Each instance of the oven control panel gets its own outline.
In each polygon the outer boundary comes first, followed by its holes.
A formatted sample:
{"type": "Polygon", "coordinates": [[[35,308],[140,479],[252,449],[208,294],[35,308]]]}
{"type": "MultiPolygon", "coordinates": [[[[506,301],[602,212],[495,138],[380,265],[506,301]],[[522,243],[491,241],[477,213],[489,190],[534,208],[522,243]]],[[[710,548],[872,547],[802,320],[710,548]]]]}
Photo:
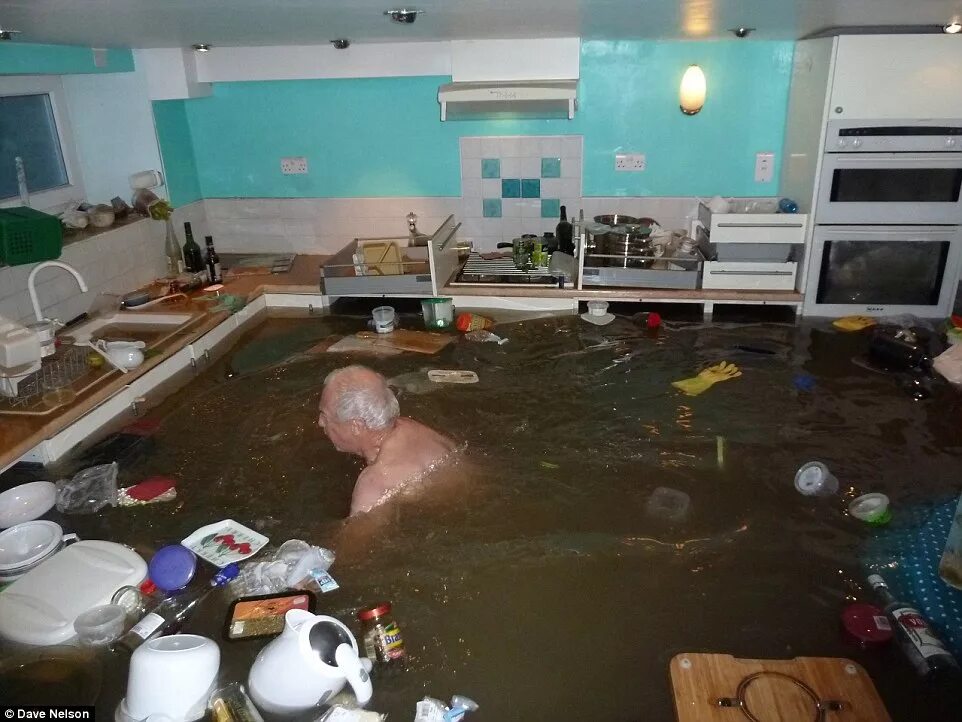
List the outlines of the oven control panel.
{"type": "Polygon", "coordinates": [[[825,153],[878,152],[892,153],[903,152],[962,152],[962,120],[916,120],[912,121],[888,121],[883,123],[862,121],[829,121],[827,130],[825,148],[825,153]]]}

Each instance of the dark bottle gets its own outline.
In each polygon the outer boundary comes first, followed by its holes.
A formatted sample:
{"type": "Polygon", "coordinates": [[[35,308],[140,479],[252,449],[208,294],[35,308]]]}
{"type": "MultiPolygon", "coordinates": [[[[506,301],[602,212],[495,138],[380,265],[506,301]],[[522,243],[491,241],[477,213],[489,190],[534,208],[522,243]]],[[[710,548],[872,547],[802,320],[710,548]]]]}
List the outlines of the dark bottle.
{"type": "Polygon", "coordinates": [[[573,232],[572,224],[566,219],[566,206],[561,206],[560,211],[560,220],[556,227],[556,235],[558,239],[558,250],[569,255],[574,255],[573,232]]]}
{"type": "Polygon", "coordinates": [[[959,665],[920,612],[908,604],[896,599],[881,576],[872,574],[867,580],[883,602],[885,611],[894,626],[896,637],[904,653],[915,668],[919,675],[926,678],[955,677],[959,674],[959,665]]]}
{"type": "Polygon", "coordinates": [[[206,266],[210,284],[222,283],[222,279],[221,264],[219,256],[214,248],[212,236],[205,236],[206,246],[206,266]]]}
{"type": "Polygon", "coordinates": [[[190,222],[185,222],[184,226],[186,239],[183,252],[185,267],[188,272],[201,272],[205,270],[205,265],[201,250],[197,243],[194,241],[190,222]]]}

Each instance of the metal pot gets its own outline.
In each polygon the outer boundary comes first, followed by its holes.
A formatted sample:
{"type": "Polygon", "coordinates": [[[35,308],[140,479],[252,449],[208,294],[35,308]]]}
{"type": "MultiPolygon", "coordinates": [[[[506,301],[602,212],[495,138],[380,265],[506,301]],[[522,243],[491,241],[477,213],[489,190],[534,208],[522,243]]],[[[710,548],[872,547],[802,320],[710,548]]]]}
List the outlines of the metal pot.
{"type": "Polygon", "coordinates": [[[653,256],[654,252],[650,237],[654,220],[650,218],[638,218],[617,214],[595,216],[595,221],[610,226],[610,231],[595,237],[595,254],[616,257],[597,259],[596,265],[625,268],[648,268],[654,263],[654,259],[645,259],[629,258],[633,256],[653,256]]]}

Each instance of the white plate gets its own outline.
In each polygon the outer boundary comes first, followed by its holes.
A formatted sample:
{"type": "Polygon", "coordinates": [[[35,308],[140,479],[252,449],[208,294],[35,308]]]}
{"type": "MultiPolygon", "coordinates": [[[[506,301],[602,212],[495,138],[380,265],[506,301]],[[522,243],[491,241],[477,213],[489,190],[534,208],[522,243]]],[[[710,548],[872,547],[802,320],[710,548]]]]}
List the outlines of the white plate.
{"type": "Polygon", "coordinates": [[[21,485],[0,493],[0,529],[9,527],[39,518],[54,506],[56,499],[56,488],[53,483],[46,481],[37,481],[21,485]]]}
{"type": "Polygon", "coordinates": [[[0,575],[8,575],[12,572],[23,570],[24,567],[30,567],[56,551],[62,542],[63,535],[61,527],[53,522],[41,520],[27,522],[14,526],[0,533],[0,575]]]}
{"type": "Polygon", "coordinates": [[[269,541],[267,537],[231,519],[225,520],[201,527],[180,543],[203,559],[220,568],[247,558],[255,554],[269,541]]]}

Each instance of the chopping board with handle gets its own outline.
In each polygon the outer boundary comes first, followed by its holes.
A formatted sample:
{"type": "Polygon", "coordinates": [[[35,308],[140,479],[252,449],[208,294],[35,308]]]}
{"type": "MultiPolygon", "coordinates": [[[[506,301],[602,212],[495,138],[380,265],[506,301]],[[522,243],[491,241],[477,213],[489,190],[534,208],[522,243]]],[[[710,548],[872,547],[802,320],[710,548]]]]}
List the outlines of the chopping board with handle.
{"type": "Polygon", "coordinates": [[[738,659],[730,655],[683,653],[674,657],[669,665],[678,722],[745,722],[753,720],[772,722],[892,722],[869,676],[861,666],[847,659],[801,657],[789,660],[738,659]]]}
{"type": "Polygon", "coordinates": [[[416,330],[398,329],[392,332],[383,334],[367,331],[357,332],[356,337],[369,341],[375,346],[383,346],[403,351],[408,351],[426,354],[435,354],[453,341],[455,337],[451,335],[434,333],[416,330]]]}

